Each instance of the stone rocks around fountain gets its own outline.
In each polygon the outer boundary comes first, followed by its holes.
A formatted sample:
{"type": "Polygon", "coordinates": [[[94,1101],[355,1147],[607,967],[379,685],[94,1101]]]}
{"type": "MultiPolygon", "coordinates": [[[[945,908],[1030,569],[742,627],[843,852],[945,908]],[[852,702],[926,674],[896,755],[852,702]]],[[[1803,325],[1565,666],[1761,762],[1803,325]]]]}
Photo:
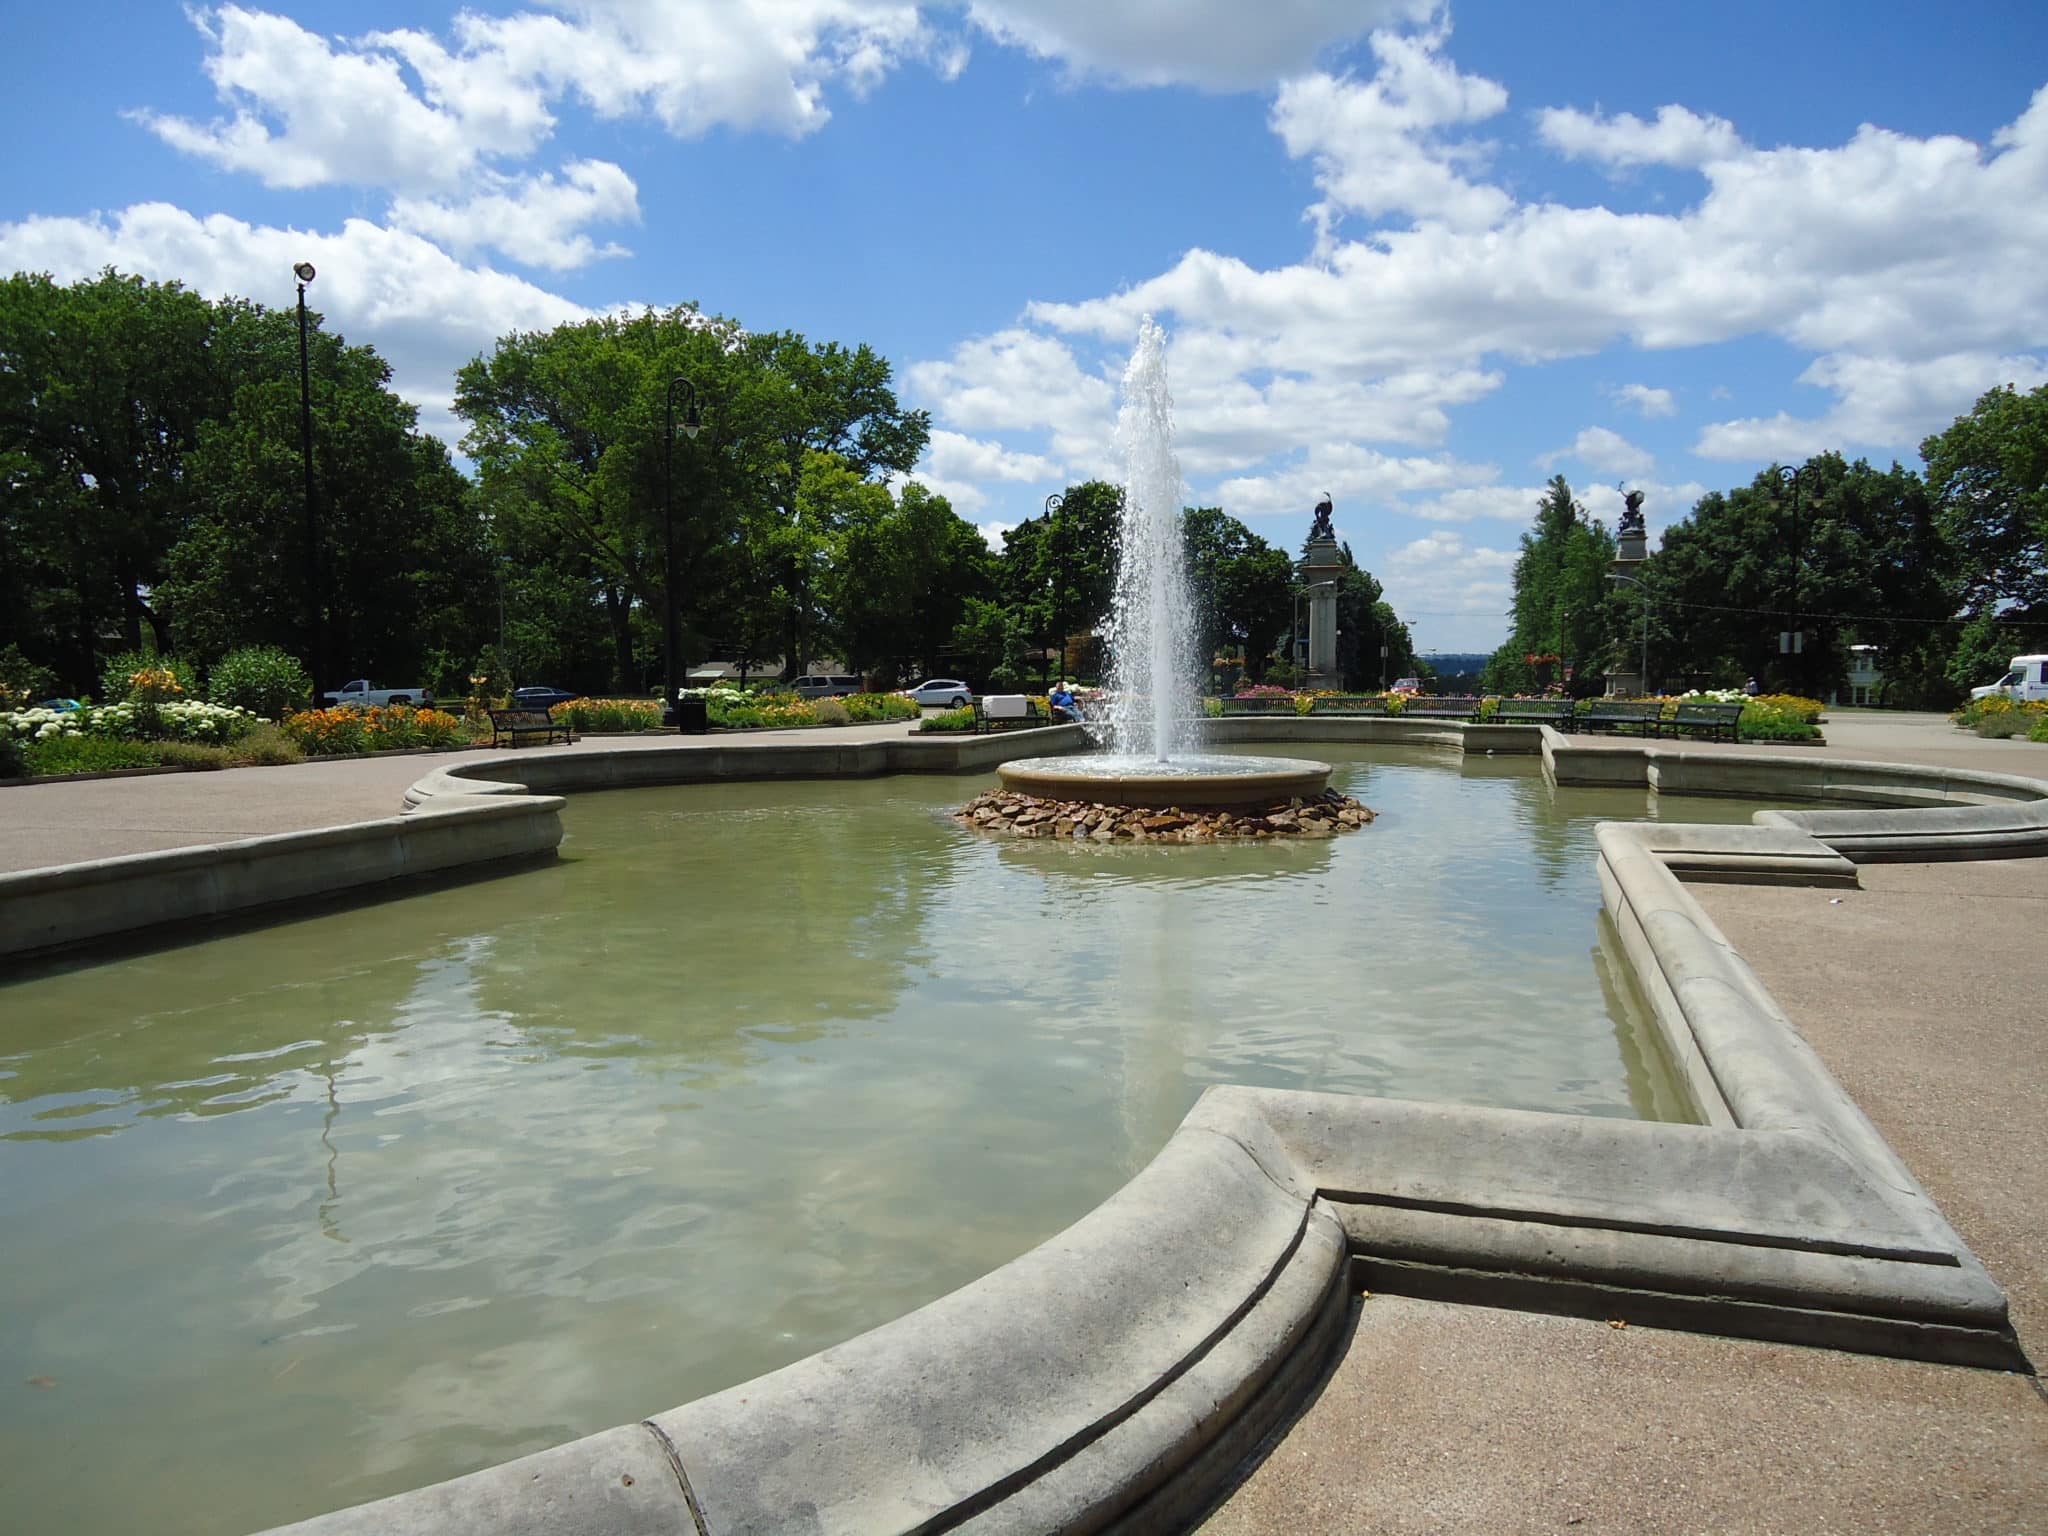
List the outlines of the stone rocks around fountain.
{"type": "Polygon", "coordinates": [[[956,821],[980,831],[1022,838],[1053,838],[1100,843],[1194,843],[1281,838],[1322,839],[1361,828],[1373,822],[1373,810],[1331,789],[1313,798],[1294,797],[1262,807],[1209,811],[1194,809],[1120,806],[1099,802],[1053,799],[1000,788],[989,790],[953,814],[956,821]]]}

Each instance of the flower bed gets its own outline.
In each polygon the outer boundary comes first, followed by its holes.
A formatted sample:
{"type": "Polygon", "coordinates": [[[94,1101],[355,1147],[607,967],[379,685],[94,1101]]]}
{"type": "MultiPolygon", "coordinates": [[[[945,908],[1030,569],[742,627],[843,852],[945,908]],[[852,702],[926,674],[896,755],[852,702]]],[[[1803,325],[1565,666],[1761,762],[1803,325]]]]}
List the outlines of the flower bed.
{"type": "Polygon", "coordinates": [[[282,722],[285,735],[305,751],[316,756],[327,756],[429,748],[452,748],[470,744],[470,729],[457,717],[436,709],[393,706],[364,709],[333,708],[298,712],[282,722]]]}
{"type": "Polygon", "coordinates": [[[93,737],[107,739],[184,741],[223,746],[249,734],[260,718],[247,709],[176,698],[162,702],[136,701],[64,711],[37,708],[0,712],[0,731],[22,741],[44,741],[60,737],[93,737]]]}
{"type": "Polygon", "coordinates": [[[2048,703],[2033,701],[2021,702],[2001,693],[1969,701],[1952,713],[1951,718],[1956,725],[1987,739],[2023,738],[2032,741],[2048,741],[2048,703]]]}
{"type": "Polygon", "coordinates": [[[602,699],[580,698],[555,705],[549,715],[555,723],[565,725],[575,734],[598,733],[633,733],[657,730],[661,725],[661,707],[656,701],[637,699],[602,699]]]}

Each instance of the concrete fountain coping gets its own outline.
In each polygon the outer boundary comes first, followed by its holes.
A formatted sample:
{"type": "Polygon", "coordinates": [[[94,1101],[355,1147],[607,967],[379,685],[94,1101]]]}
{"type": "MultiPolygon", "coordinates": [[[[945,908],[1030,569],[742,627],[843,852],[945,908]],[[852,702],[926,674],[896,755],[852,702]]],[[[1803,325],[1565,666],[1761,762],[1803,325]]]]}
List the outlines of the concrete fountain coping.
{"type": "MultiPolygon", "coordinates": [[[[1353,1288],[1455,1298],[2006,1369],[2031,1370],[2013,1335],[2001,1291],[1687,891],[1687,879],[1853,883],[1856,863],[1878,858],[1970,858],[2048,852],[2048,783],[2015,776],[1640,744],[1581,745],[1547,728],[1329,720],[1253,720],[1214,739],[1435,741],[1474,751],[1539,753],[1550,781],[1843,803],[1857,808],[1760,813],[1749,828],[1605,822],[1597,830],[1602,895],[1654,1022],[1703,1123],[1665,1124],[1236,1087],[1210,1088],[1148,1168],[1076,1225],[950,1296],[787,1368],[652,1417],[455,1480],[292,1526],[301,1533],[867,1532],[1168,1530],[1186,1521],[1269,1429],[1284,1421],[1338,1345],[1353,1288]]],[[[494,809],[559,825],[554,791],[715,778],[918,771],[939,757],[898,758],[884,752],[793,758],[785,766],[704,751],[514,755],[430,774],[409,792],[411,828],[494,809]]],[[[1046,751],[1041,732],[960,751],[957,766],[985,767],[984,754],[1046,751]]]]}

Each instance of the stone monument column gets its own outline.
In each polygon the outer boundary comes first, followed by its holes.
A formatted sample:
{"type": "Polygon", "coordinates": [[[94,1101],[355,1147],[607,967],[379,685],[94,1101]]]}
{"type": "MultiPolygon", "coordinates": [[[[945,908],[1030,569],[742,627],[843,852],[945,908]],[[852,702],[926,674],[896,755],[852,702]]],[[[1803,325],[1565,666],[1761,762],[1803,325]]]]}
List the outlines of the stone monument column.
{"type": "Polygon", "coordinates": [[[1301,561],[1297,565],[1308,599],[1308,649],[1306,686],[1313,690],[1342,690],[1343,682],[1337,659],[1337,578],[1345,568],[1332,524],[1332,502],[1327,493],[1318,505],[1301,561]]]}
{"type": "MultiPolygon", "coordinates": [[[[1617,553],[1610,566],[1609,579],[1618,586],[1634,589],[1640,586],[1640,574],[1648,555],[1646,525],[1642,510],[1643,492],[1637,490],[1625,494],[1623,512],[1617,530],[1617,553]]],[[[1608,675],[1606,693],[1615,697],[1638,697],[1647,691],[1648,612],[1645,608],[1640,648],[1623,647],[1608,675]]]]}

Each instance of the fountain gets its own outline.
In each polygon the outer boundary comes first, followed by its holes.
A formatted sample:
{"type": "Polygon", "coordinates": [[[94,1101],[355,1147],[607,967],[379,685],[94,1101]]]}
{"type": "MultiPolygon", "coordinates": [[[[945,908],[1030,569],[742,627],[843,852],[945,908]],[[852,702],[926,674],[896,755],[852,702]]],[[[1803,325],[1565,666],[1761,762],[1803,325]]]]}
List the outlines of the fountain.
{"type": "MultiPolygon", "coordinates": [[[[1115,591],[1108,632],[1110,700],[1106,722],[1107,751],[1093,756],[1023,758],[998,768],[1005,792],[1061,804],[1215,812],[1262,808],[1297,809],[1324,796],[1331,767],[1313,760],[1200,754],[1190,750],[1199,717],[1191,603],[1186,576],[1181,520],[1183,500],[1162,329],[1147,315],[1123,380],[1118,432],[1126,467],[1115,591]]],[[[1291,816],[1271,830],[1293,831],[1291,816]]],[[[1349,801],[1326,800],[1323,804],[1350,807],[1349,801]]]]}

